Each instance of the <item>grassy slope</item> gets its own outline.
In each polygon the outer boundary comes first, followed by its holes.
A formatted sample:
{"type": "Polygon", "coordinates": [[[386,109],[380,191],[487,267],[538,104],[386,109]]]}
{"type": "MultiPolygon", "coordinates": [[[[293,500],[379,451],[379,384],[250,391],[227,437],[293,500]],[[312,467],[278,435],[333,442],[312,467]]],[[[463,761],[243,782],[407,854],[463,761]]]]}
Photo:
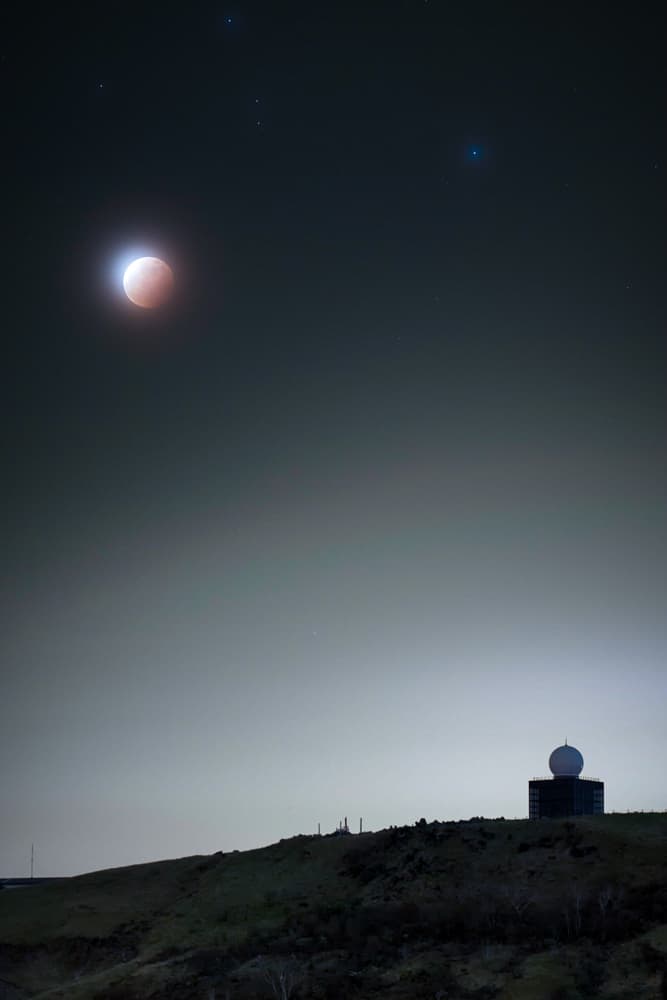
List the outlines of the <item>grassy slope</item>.
{"type": "Polygon", "coordinates": [[[344,969],[346,987],[337,987],[336,996],[433,997],[435,983],[447,983],[448,997],[498,997],[502,1000],[551,1000],[560,988],[563,1000],[596,995],[619,999],[661,998],[662,961],[667,969],[667,910],[660,909],[667,880],[667,814],[617,814],[580,818],[566,826],[562,821],[494,820],[404,828],[339,838],[298,837],[254,851],[167,861],[93,873],[48,885],[0,892],[0,995],[10,998],[58,996],[76,999],[124,997],[231,997],[264,996],[255,955],[297,953],[302,969],[310,958],[313,972],[299,996],[318,996],[316,985],[344,969]],[[610,886],[609,919],[617,911],[613,943],[600,930],[599,892],[610,886]],[[626,907],[629,934],[618,931],[619,907],[626,907]],[[585,908],[582,926],[576,927],[576,894],[585,908]],[[531,940],[531,926],[543,921],[542,940],[531,940]],[[451,929],[431,936],[430,927],[444,923],[451,929]],[[594,946],[587,940],[589,927],[598,929],[594,946]],[[645,899],[650,910],[634,920],[645,899]],[[359,922],[359,912],[373,915],[359,922]]]}

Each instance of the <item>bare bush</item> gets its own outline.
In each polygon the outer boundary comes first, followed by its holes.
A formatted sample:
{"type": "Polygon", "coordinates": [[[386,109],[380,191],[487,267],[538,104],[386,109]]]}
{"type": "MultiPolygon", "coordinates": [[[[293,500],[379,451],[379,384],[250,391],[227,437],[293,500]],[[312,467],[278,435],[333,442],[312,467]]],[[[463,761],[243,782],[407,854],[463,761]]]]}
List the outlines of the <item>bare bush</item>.
{"type": "Polygon", "coordinates": [[[578,888],[573,888],[569,897],[564,900],[562,908],[562,913],[565,926],[566,938],[576,938],[580,936],[582,930],[584,910],[586,899],[584,892],[578,888]]]}
{"type": "Polygon", "coordinates": [[[523,915],[527,908],[535,902],[535,895],[523,886],[506,886],[502,893],[502,897],[516,918],[522,919],[523,915]]]}
{"type": "Polygon", "coordinates": [[[265,963],[263,969],[263,978],[270,988],[274,997],[278,1000],[288,1000],[295,996],[295,992],[303,978],[295,955],[292,954],[289,959],[275,960],[265,963]]]}

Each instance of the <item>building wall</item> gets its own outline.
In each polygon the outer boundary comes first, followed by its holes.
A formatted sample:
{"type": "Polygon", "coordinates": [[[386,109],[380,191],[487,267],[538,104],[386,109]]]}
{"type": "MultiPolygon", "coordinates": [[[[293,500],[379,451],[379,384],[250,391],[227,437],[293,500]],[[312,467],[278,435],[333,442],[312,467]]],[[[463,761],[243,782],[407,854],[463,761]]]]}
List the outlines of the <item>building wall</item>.
{"type": "Polygon", "coordinates": [[[572,777],[529,781],[529,817],[533,819],[602,814],[604,813],[604,782],[572,777]]]}

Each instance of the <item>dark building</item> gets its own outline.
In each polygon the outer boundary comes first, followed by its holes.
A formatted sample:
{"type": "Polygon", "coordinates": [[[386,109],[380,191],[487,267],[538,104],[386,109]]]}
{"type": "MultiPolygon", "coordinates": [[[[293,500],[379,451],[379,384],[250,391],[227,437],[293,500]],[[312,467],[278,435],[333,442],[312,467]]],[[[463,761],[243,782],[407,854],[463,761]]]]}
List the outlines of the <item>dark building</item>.
{"type": "Polygon", "coordinates": [[[563,817],[604,813],[604,784],[601,780],[579,777],[584,763],[581,753],[574,747],[568,745],[566,740],[564,745],[556,748],[549,757],[549,766],[553,774],[553,778],[536,778],[529,781],[529,818],[534,819],[563,817]]]}

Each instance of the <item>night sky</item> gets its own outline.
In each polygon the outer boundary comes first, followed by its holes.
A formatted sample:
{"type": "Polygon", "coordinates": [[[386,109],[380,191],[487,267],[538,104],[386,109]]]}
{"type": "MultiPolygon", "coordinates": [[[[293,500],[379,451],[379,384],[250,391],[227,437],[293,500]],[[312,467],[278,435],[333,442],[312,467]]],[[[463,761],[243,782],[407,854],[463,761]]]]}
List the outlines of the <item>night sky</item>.
{"type": "Polygon", "coordinates": [[[0,876],[26,875],[33,841],[36,875],[59,875],[159,858],[255,847],[298,833],[329,832],[347,814],[353,830],[435,819],[528,815],[527,779],[546,774],[549,752],[566,738],[585,756],[584,774],[605,780],[607,811],[665,809],[667,600],[665,253],[665,24],[653,7],[509,5],[443,2],[238,3],[102,6],[14,11],[2,30],[4,213],[4,476],[0,876]],[[174,296],[157,310],[134,307],[122,293],[123,268],[144,253],[165,258],[175,273],[174,296]]]}

